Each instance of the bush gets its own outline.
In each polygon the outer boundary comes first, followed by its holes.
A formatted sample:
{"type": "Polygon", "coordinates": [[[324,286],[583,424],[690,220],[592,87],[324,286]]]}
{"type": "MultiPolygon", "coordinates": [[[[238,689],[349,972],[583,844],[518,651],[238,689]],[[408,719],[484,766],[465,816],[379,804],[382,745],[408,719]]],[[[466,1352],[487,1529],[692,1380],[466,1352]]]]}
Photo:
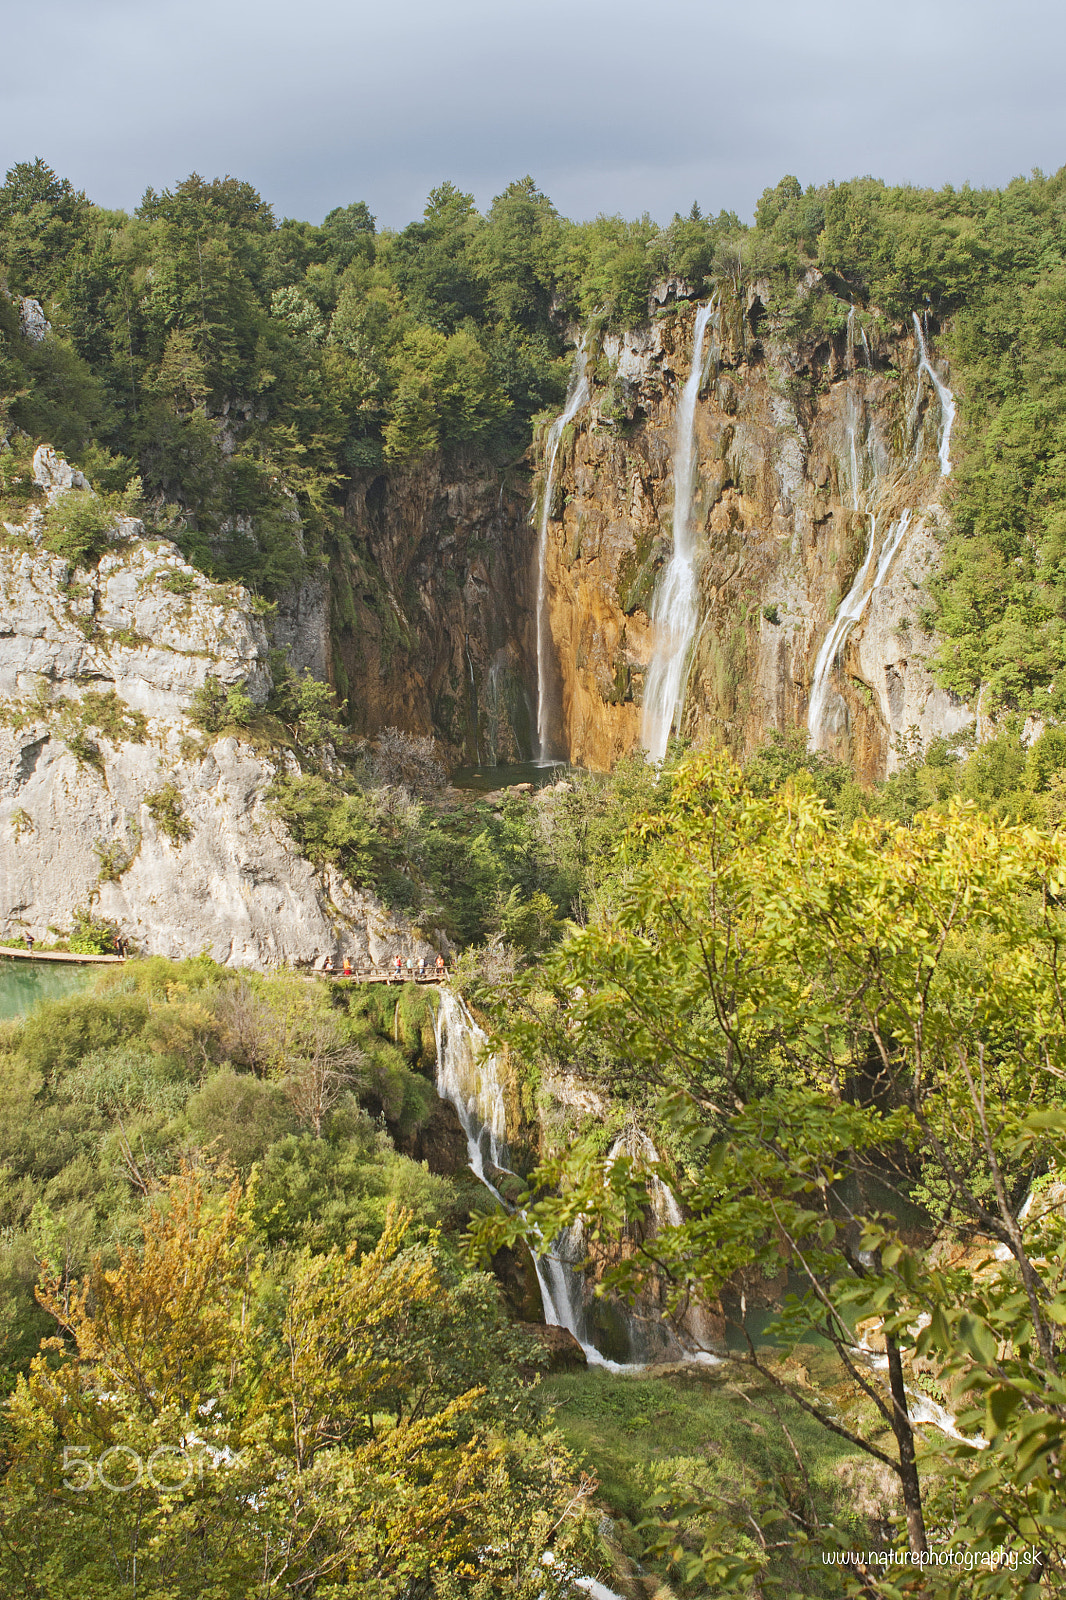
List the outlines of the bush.
{"type": "Polygon", "coordinates": [[[206,733],[215,734],[230,726],[240,728],[247,727],[256,709],[255,703],[247,692],[246,685],[236,685],[227,690],[216,676],[208,674],[203,685],[193,693],[189,714],[191,720],[206,733]]]}
{"type": "Polygon", "coordinates": [[[88,492],[68,492],[58,497],[45,514],[43,545],[45,549],[68,560],[75,566],[93,566],[107,548],[114,534],[114,520],[100,500],[88,492]]]}
{"type": "Polygon", "coordinates": [[[193,826],[183,808],[181,792],[173,782],[168,782],[159,791],[146,795],[145,802],[156,826],[178,848],[192,836],[193,826]]]}
{"type": "Polygon", "coordinates": [[[284,1093],[277,1085],[264,1082],[251,1074],[224,1070],[212,1075],[188,1104],[187,1113],[190,1127],[205,1147],[210,1147],[213,1153],[225,1156],[240,1173],[245,1174],[276,1141],[293,1132],[296,1120],[284,1093]]]}
{"type": "Polygon", "coordinates": [[[105,920],[96,918],[88,908],[80,908],[74,912],[74,925],[68,944],[70,952],[80,954],[114,954],[117,929],[115,925],[105,920]]]}

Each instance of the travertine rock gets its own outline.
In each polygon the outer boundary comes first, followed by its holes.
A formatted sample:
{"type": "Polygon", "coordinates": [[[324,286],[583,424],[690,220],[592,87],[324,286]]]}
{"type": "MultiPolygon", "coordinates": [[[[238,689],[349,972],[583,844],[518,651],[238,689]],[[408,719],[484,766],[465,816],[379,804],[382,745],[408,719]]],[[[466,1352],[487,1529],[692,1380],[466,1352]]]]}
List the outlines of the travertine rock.
{"type": "Polygon", "coordinates": [[[51,331],[51,326],[38,300],[30,297],[22,297],[20,304],[20,326],[23,336],[33,343],[41,343],[51,331]]]}
{"type": "MultiPolygon", "coordinates": [[[[696,470],[693,511],[700,618],[682,716],[682,732],[700,746],[723,741],[742,754],[774,731],[805,729],[816,656],[868,547],[871,515],[876,518],[875,559],[892,521],[909,508],[912,522],[884,581],[839,654],[827,699],[824,742],[869,781],[894,770],[901,738],[954,732],[973,722],[975,712],[936,686],[926,664],[936,642],[921,632],[922,585],[937,557],[937,535],[944,525],[937,448],[940,407],[929,390],[913,405],[918,373],[913,335],[905,328],[870,355],[842,333],[812,349],[790,346],[769,328],[757,290],[750,291],[744,308],[714,315],[708,332],[695,420],[696,470]]],[[[560,745],[578,762],[603,769],[640,744],[644,682],[653,647],[650,615],[657,578],[672,549],[673,449],[677,404],[691,364],[694,313],[683,312],[631,333],[604,337],[591,400],[560,445],[548,538],[547,582],[552,653],[548,688],[560,745]]]]}
{"type": "Polygon", "coordinates": [[[246,592],[233,585],[222,589],[186,563],[173,543],[138,539],[106,552],[96,568],[75,572],[63,557],[0,549],[0,698],[34,695],[40,678],[61,692],[77,695],[80,687],[115,690],[120,699],[151,717],[179,717],[210,673],[227,687],[246,681],[251,698],[262,704],[270,691],[266,633],[246,592]]]}
{"type": "Polygon", "coordinates": [[[51,445],[43,444],[36,449],[33,459],[33,477],[36,484],[45,491],[46,500],[50,504],[61,494],[75,490],[82,491],[88,490],[88,483],[81,471],[73,467],[55,452],[51,445]]]}
{"type": "MultiPolygon", "coordinates": [[[[139,537],[140,524],[117,518],[116,543],[93,568],[75,570],[61,557],[0,547],[0,935],[48,937],[50,929],[69,929],[74,911],[91,903],[142,951],[176,957],[208,952],[221,962],[261,968],[332,955],[384,962],[397,953],[433,956],[433,948],[369,894],[355,890],[331,870],[320,875],[302,856],[264,798],[279,765],[234,737],[205,741],[187,719],[192,697],[211,674],[225,689],[242,684],[260,705],[271,691],[268,638],[251,598],[240,586],[217,586],[186,563],[173,543],[139,537]],[[192,835],[175,843],[153,818],[147,798],[171,784],[192,835]],[[111,737],[79,705],[89,691],[118,701],[111,737]]],[[[45,446],[35,457],[36,481],[50,493],[89,492],[83,478],[45,446]]]]}

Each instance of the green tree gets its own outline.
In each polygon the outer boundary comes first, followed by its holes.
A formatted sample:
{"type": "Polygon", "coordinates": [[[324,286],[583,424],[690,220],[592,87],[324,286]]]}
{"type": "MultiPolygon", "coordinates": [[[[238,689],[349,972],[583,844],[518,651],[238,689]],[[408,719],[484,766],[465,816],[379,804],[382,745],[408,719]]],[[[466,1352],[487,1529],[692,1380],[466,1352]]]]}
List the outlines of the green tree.
{"type": "MultiPolygon", "coordinates": [[[[648,1260],[632,1252],[614,1275],[627,1290],[664,1271],[673,1281],[677,1308],[691,1295],[710,1301],[738,1267],[791,1268],[799,1286],[779,1319],[779,1336],[794,1340],[813,1327],[837,1349],[845,1384],[875,1410],[894,1448],[793,1385],[793,1398],[896,1473],[906,1511],[907,1545],[916,1563],[928,1547],[921,1475],[909,1390],[916,1358],[932,1355],[959,1403],[962,1426],[985,1429],[995,1448],[957,1447],[953,1467],[965,1486],[952,1511],[937,1487],[933,1502],[955,1548],[983,1548],[1011,1533],[1039,1551],[1028,1580],[1063,1585],[1066,1550],[1051,1490],[1066,1425],[1066,1373],[1057,1331],[1063,1300],[1063,1229],[1059,1211],[1029,1230],[1017,1218],[1027,1183],[1066,1153],[1059,1087],[1066,1064],[1066,1029],[1059,984],[1066,845],[1035,830],[1002,825],[962,807],[900,827],[864,817],[840,829],[816,799],[789,786],[758,800],[726,769],[695,761],[678,771],[669,805],[638,828],[635,862],[608,909],[551,955],[537,984],[551,983],[559,1003],[553,1047],[563,1058],[598,1040],[612,1080],[657,1087],[678,1160],[661,1166],[688,1219],[659,1233],[648,1260]],[[922,1197],[930,1217],[923,1247],[942,1237],[973,1248],[956,1270],[935,1269],[895,1221],[894,1206],[922,1197]],[[888,1358],[887,1386],[855,1354],[857,1322],[879,1318],[888,1358]]],[[[621,1158],[608,1166],[589,1152],[549,1162],[513,1217],[487,1220],[482,1237],[549,1237],[581,1216],[592,1241],[614,1238],[648,1206],[646,1177],[621,1158]]],[[[741,1359],[783,1383],[753,1345],[741,1359]]],[[[1009,1592],[1010,1574],[989,1577],[986,1593],[1009,1592]]],[[[534,1030],[515,1034],[528,1050],[545,1049],[534,1030]]]]}

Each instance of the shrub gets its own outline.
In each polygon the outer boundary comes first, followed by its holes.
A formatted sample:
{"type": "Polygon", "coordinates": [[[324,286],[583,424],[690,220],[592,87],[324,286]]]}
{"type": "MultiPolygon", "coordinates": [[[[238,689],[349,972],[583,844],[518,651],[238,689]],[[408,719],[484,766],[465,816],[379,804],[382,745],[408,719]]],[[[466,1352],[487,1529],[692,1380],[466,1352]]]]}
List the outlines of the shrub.
{"type": "Polygon", "coordinates": [[[114,529],[113,519],[100,500],[87,492],[71,492],[59,496],[45,514],[43,545],[45,549],[68,560],[75,566],[87,566],[95,564],[111,542],[114,529]]]}
{"type": "Polygon", "coordinates": [[[246,727],[255,711],[255,703],[247,692],[246,685],[235,685],[227,690],[216,676],[208,674],[203,685],[193,693],[189,714],[193,722],[205,732],[211,734],[220,733],[226,726],[246,727]]]}
{"type": "Polygon", "coordinates": [[[132,839],[116,838],[107,843],[100,841],[94,842],[93,848],[99,860],[99,879],[101,883],[118,881],[131,866],[140,848],[141,836],[139,827],[134,823],[132,829],[132,839]]]}
{"type": "Polygon", "coordinates": [[[159,791],[146,795],[145,802],[152,818],[158,828],[178,848],[192,836],[193,827],[183,807],[181,792],[173,782],[168,782],[159,791]]]}
{"type": "Polygon", "coordinates": [[[74,926],[68,944],[71,952],[81,954],[111,954],[114,950],[117,931],[114,924],[94,916],[89,908],[79,908],[74,913],[74,926]]]}

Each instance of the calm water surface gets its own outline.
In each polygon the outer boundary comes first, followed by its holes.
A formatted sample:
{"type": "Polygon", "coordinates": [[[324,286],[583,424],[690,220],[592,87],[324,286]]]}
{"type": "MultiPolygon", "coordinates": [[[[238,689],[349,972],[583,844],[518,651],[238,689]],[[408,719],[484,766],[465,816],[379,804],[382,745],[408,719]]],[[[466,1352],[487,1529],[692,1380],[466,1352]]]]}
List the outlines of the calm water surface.
{"type": "Polygon", "coordinates": [[[483,792],[491,792],[522,784],[530,784],[539,788],[566,778],[573,769],[566,763],[538,763],[530,762],[496,766],[464,767],[456,769],[451,775],[451,781],[455,788],[483,792]]]}
{"type": "Polygon", "coordinates": [[[43,1000],[60,999],[88,988],[102,969],[94,965],[83,966],[71,963],[30,961],[0,958],[0,1019],[10,1019],[30,1012],[43,1000]]]}

